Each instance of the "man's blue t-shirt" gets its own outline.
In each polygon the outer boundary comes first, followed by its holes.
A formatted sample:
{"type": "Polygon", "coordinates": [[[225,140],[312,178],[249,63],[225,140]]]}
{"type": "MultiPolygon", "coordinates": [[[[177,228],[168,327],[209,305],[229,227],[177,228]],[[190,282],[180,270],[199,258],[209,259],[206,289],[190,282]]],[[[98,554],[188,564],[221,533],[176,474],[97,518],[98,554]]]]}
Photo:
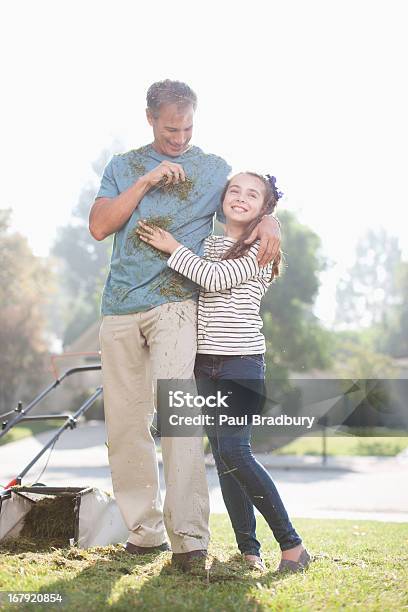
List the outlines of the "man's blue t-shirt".
{"type": "MultiPolygon", "coordinates": [[[[102,315],[122,315],[147,310],[167,302],[179,301],[198,296],[198,286],[167,267],[168,255],[160,252],[140,240],[135,231],[139,220],[144,219],[172,233],[176,239],[196,253],[202,256],[204,239],[212,232],[214,213],[218,210],[219,221],[225,221],[219,210],[221,193],[231,169],[224,159],[211,154],[206,154],[199,148],[194,146],[178,157],[171,157],[170,161],[182,165],[188,181],[171,187],[153,187],[142,199],[125,225],[115,234],[109,274],[105,286],[102,299],[102,315]]],[[[114,198],[127,189],[139,178],[168,158],[156,152],[150,144],[139,149],[114,156],[105,169],[97,197],[114,198]]]]}

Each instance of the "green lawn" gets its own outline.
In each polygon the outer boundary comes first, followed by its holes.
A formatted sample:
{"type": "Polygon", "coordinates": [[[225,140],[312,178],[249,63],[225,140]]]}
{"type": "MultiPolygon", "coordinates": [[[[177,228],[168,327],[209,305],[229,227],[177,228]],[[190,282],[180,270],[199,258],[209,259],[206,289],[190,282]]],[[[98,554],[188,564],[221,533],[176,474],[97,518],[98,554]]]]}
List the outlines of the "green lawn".
{"type": "MultiPolygon", "coordinates": [[[[394,456],[408,447],[408,435],[404,432],[390,432],[382,431],[383,434],[387,433],[390,435],[372,436],[368,437],[355,435],[327,436],[326,441],[326,451],[328,455],[361,456],[394,456]],[[396,436],[394,433],[401,433],[406,435],[396,436]]],[[[322,437],[303,436],[286,445],[274,451],[277,455],[320,455],[322,452],[322,437]]]]}
{"type": "MultiPolygon", "coordinates": [[[[374,435],[369,437],[352,435],[331,435],[326,438],[326,451],[328,455],[361,456],[394,456],[408,447],[408,432],[394,432],[390,430],[382,430],[380,435],[374,435]],[[397,437],[397,433],[402,434],[397,437]]],[[[322,437],[304,436],[284,446],[273,450],[274,455],[322,455],[322,437]]],[[[63,421],[51,421],[47,422],[35,422],[18,425],[11,430],[7,435],[0,439],[0,445],[15,441],[33,435],[56,428],[62,425],[63,421]]],[[[262,441],[262,436],[258,434],[258,438],[262,441]]],[[[373,434],[377,433],[373,429],[373,434]]]]}
{"type": "MultiPolygon", "coordinates": [[[[42,552],[35,552],[35,547],[27,543],[3,545],[0,549],[0,582],[2,590],[18,590],[60,593],[68,599],[69,609],[83,609],[88,611],[113,610],[177,611],[181,610],[202,611],[309,611],[354,610],[374,611],[402,610],[408,606],[408,524],[391,524],[370,521],[296,520],[295,524],[315,560],[305,574],[280,576],[275,573],[279,555],[277,546],[264,520],[259,520],[258,534],[262,542],[268,573],[263,575],[246,569],[237,555],[227,515],[214,515],[212,519],[212,545],[209,571],[200,575],[184,575],[169,566],[170,553],[162,553],[157,556],[133,557],[122,551],[119,546],[87,550],[47,548],[44,544],[42,552]]],[[[37,605],[34,609],[51,609],[37,605]]]]}
{"type": "Polygon", "coordinates": [[[40,421],[28,423],[23,423],[12,428],[5,436],[0,439],[0,445],[2,445],[22,439],[29,436],[60,427],[64,422],[63,420],[53,420],[49,421],[45,421],[41,422],[40,421]]]}

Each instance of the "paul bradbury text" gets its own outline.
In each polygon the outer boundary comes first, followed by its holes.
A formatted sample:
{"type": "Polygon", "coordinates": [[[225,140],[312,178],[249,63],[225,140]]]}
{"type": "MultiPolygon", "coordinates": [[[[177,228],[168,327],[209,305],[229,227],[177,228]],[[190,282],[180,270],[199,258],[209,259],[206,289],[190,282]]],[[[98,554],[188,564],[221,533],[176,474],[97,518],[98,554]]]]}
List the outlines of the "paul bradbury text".
{"type": "Polygon", "coordinates": [[[213,415],[203,414],[192,416],[176,414],[170,414],[168,423],[172,426],[233,426],[243,426],[251,424],[255,426],[282,427],[299,427],[311,429],[316,417],[300,416],[291,416],[286,414],[282,414],[275,416],[266,416],[257,414],[238,416],[232,416],[224,414],[213,415]]]}

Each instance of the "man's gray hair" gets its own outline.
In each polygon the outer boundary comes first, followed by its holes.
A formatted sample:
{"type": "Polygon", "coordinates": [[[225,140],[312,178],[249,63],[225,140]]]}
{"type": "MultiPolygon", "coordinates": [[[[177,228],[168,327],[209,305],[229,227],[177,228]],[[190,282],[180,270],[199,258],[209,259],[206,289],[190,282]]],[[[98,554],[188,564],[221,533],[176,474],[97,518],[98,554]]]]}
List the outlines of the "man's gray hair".
{"type": "Polygon", "coordinates": [[[165,104],[177,104],[181,107],[191,104],[195,110],[197,106],[197,97],[194,91],[185,83],[178,81],[174,81],[168,79],[151,84],[147,92],[147,108],[150,110],[154,117],[157,117],[161,106],[165,104]]]}

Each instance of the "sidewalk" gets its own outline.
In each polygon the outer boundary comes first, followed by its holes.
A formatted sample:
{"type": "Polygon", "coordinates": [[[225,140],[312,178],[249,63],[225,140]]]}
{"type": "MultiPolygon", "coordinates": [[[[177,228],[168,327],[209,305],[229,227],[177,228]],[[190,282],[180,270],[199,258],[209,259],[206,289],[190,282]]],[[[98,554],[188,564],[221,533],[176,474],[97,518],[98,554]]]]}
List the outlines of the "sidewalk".
{"type": "MultiPolygon", "coordinates": [[[[397,522],[408,522],[408,489],[406,485],[408,468],[408,453],[404,452],[398,457],[328,457],[326,465],[322,465],[322,457],[308,456],[303,457],[265,454],[256,455],[258,459],[270,473],[287,507],[289,514],[294,517],[323,518],[367,519],[397,522]]],[[[24,480],[25,485],[39,481],[48,485],[73,486],[93,486],[112,492],[112,486],[109,469],[104,424],[100,422],[91,422],[63,434],[49,457],[47,469],[42,476],[42,470],[48,460],[49,450],[38,462],[24,480]]],[[[43,443],[51,437],[51,433],[47,432],[0,447],[0,483],[4,485],[17,475],[42,447],[43,443]]],[[[219,485],[216,470],[210,459],[206,462],[212,513],[226,512],[219,485]]],[[[160,467],[161,484],[164,490],[163,471],[160,467]]]]}

